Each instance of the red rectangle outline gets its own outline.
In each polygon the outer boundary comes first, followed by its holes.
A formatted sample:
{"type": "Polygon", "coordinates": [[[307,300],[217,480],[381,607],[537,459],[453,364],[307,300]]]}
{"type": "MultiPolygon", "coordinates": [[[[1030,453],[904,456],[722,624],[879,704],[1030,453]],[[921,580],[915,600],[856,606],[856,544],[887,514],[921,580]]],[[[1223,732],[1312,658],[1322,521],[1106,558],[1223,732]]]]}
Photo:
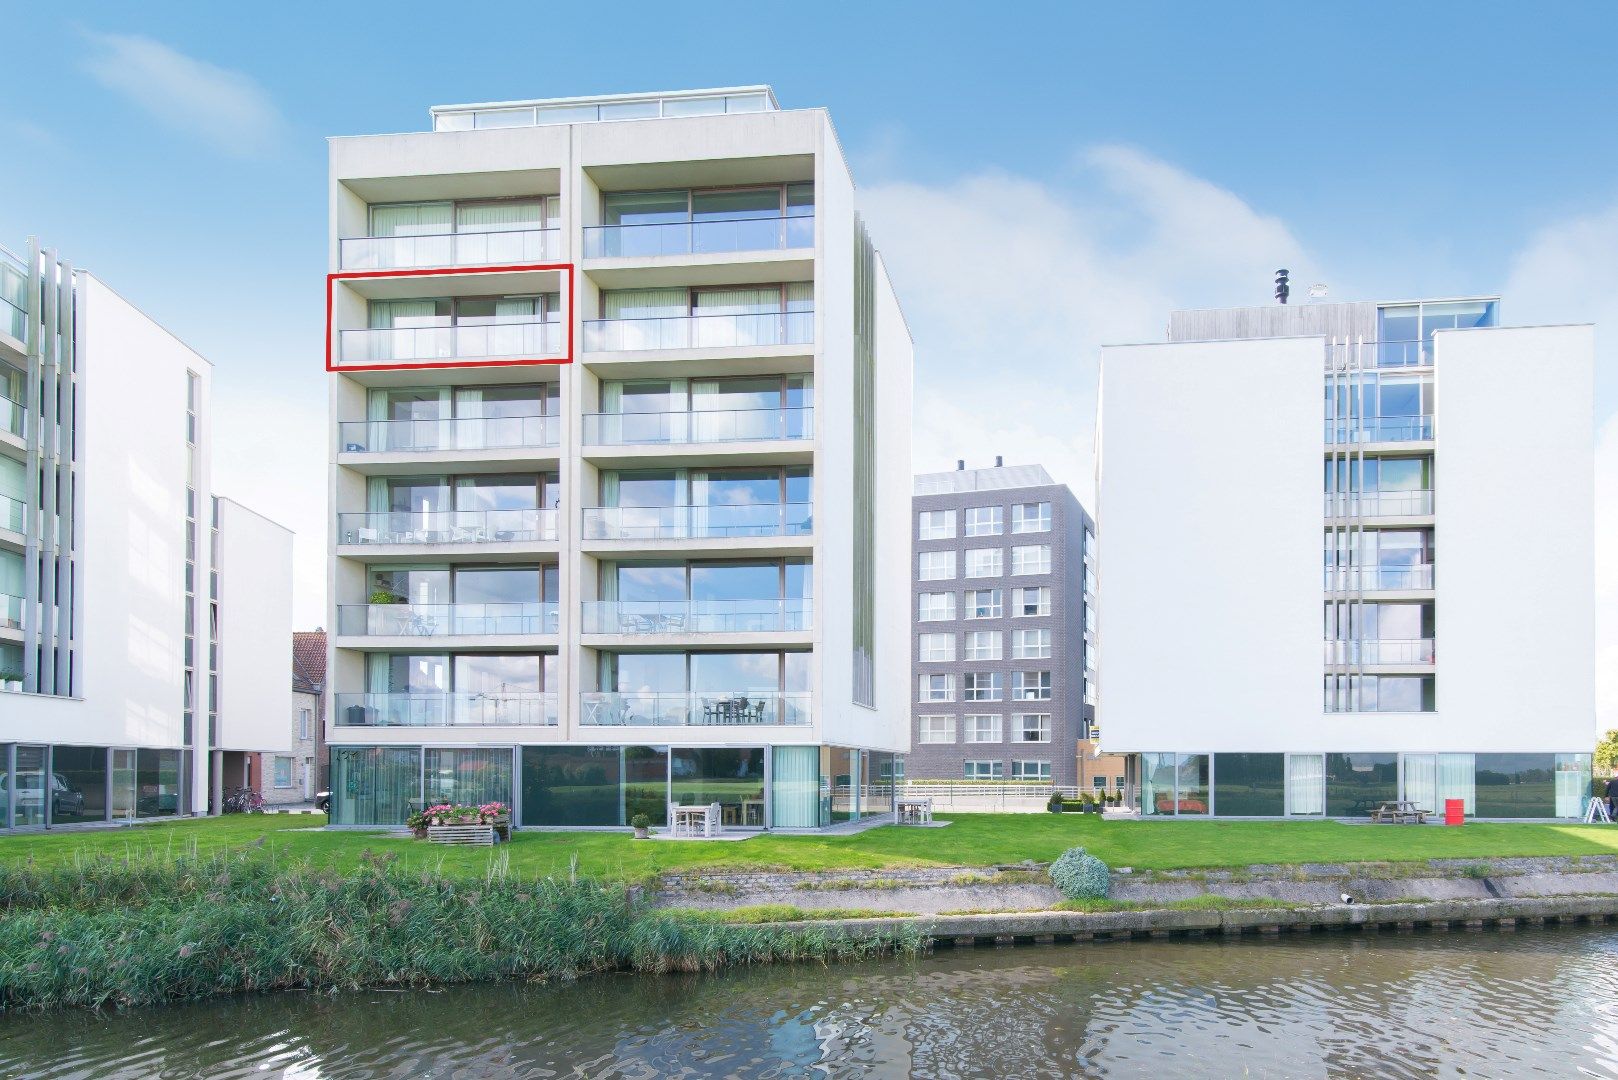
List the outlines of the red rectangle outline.
{"type": "Polygon", "coordinates": [[[325,366],[327,372],[380,371],[572,364],[574,358],[574,308],[576,293],[576,266],[570,262],[514,265],[341,272],[329,273],[327,277],[325,366]],[[333,365],[333,303],[335,283],[341,280],[426,276],[432,277],[475,274],[492,274],[537,271],[560,270],[566,272],[569,301],[568,307],[566,352],[564,357],[423,363],[350,365],[333,365]]]}

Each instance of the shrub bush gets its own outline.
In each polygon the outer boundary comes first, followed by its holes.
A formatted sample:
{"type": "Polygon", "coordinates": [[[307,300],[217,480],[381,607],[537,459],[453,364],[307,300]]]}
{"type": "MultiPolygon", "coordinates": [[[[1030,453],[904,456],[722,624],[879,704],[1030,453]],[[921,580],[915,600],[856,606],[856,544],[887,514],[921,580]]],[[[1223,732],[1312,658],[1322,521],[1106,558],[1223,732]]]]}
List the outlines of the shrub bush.
{"type": "Polygon", "coordinates": [[[1053,883],[1067,899],[1102,899],[1107,897],[1110,889],[1110,871],[1105,863],[1090,854],[1082,847],[1074,847],[1062,854],[1050,867],[1049,875],[1053,883]]]}
{"type": "Polygon", "coordinates": [[[1048,811],[1054,813],[1062,813],[1064,810],[1064,802],[1063,797],[1060,792],[1053,792],[1048,802],[1047,807],[1048,811]]]}

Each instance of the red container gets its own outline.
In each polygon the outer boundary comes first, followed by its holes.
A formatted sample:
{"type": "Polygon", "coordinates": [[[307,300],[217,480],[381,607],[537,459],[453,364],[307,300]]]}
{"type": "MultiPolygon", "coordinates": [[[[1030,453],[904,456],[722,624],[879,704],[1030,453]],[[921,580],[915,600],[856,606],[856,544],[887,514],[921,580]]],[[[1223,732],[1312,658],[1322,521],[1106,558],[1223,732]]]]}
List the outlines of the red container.
{"type": "Polygon", "coordinates": [[[1464,824],[1464,799],[1445,799],[1445,826],[1458,826],[1464,824]]]}

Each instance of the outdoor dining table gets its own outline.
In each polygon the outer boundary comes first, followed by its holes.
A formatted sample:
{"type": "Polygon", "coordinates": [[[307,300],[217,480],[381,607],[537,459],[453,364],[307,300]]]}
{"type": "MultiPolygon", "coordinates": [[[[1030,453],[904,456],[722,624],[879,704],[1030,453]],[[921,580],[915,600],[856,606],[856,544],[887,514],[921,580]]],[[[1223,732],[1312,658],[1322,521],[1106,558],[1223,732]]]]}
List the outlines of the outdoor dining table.
{"type": "Polygon", "coordinates": [[[901,797],[894,799],[898,823],[925,824],[932,822],[933,802],[931,797],[901,797]]]}
{"type": "Polygon", "coordinates": [[[690,805],[670,804],[670,823],[672,836],[689,835],[713,836],[719,824],[714,810],[717,804],[707,805],[690,805]]]}

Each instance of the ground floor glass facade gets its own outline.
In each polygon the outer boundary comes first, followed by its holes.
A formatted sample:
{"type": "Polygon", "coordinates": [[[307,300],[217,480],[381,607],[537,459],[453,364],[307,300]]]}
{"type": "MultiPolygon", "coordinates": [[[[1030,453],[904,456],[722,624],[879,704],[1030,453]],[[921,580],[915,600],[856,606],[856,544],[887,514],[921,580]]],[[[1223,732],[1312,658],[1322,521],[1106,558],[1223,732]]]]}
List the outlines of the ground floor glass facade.
{"type": "Polygon", "coordinates": [[[0,744],[0,827],[19,828],[125,820],[179,815],[182,808],[182,751],[177,749],[131,748],[30,744],[0,744]]]}

